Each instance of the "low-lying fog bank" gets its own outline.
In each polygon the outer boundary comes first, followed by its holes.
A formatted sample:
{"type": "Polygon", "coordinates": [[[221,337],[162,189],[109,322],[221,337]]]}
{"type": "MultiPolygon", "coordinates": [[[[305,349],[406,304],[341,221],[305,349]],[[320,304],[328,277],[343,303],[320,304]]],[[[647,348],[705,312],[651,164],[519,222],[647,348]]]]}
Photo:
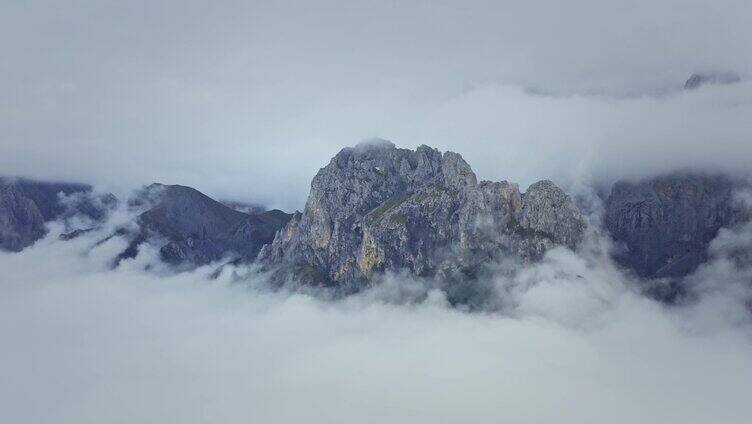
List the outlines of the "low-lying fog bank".
{"type": "Polygon", "coordinates": [[[440,290],[424,290],[424,283],[393,274],[371,291],[334,302],[303,294],[265,290],[263,277],[250,268],[226,269],[216,281],[208,278],[214,266],[176,275],[159,263],[155,249],[142,249],[138,257],[110,270],[111,257],[126,242],[116,238],[91,248],[102,234],[88,234],[66,243],[57,239],[60,229],[54,227],[47,237],[19,254],[0,253],[0,316],[0,400],[0,421],[77,423],[190,422],[475,422],[744,423],[752,381],[752,329],[744,302],[749,273],[732,254],[749,236],[725,231],[713,245],[717,257],[691,277],[703,289],[700,301],[671,309],[638,294],[633,282],[593,247],[576,254],[561,248],[550,251],[542,263],[521,269],[502,265],[488,282],[500,299],[498,312],[468,313],[449,306],[440,290]]]}

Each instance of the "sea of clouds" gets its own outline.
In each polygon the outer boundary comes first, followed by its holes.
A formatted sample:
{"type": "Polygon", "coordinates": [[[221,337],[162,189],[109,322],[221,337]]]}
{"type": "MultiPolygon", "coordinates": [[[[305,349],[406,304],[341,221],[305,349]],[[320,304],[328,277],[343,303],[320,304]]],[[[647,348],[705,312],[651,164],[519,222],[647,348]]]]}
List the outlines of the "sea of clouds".
{"type": "Polygon", "coordinates": [[[698,296],[680,305],[666,306],[640,294],[641,282],[611,263],[608,239],[594,230],[578,253],[557,247],[539,263],[526,266],[502,261],[483,283],[492,287],[491,307],[476,312],[450,306],[444,294],[427,282],[399,273],[387,275],[381,283],[360,294],[333,301],[309,293],[268,289],[264,275],[252,266],[228,267],[214,280],[215,264],[179,274],[160,262],[156,248],[144,244],[138,256],[112,270],[112,258],[128,244],[118,237],[99,242],[115,228],[133,217],[118,210],[103,228],[67,242],[57,239],[64,226],[52,222],[49,235],[21,253],[0,253],[0,422],[69,423],[196,422],[426,423],[505,422],[535,423],[590,422],[629,423],[744,423],[748,421],[748,394],[752,388],[752,325],[748,305],[752,269],[747,252],[752,251],[752,225],[722,231],[711,246],[712,260],[688,279],[698,296]]]}

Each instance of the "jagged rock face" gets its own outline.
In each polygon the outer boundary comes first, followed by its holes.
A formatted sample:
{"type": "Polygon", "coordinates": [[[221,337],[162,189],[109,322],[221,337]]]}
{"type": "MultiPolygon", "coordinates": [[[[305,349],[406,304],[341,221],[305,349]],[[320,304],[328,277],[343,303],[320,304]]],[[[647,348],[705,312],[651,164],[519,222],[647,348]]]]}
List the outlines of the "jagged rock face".
{"type": "Polygon", "coordinates": [[[528,228],[543,234],[551,241],[571,247],[576,246],[581,240],[584,224],[580,213],[573,204],[571,198],[549,180],[543,180],[530,186],[524,196],[523,208],[521,224],[523,228],[528,228]]]}
{"type": "Polygon", "coordinates": [[[109,209],[117,202],[113,195],[98,196],[92,194],[91,186],[80,184],[42,182],[19,179],[0,179],[0,249],[14,251],[19,251],[28,246],[46,234],[45,223],[58,218],[69,218],[75,215],[82,215],[96,221],[103,219],[109,209]]]}
{"type": "Polygon", "coordinates": [[[285,232],[264,253],[265,261],[272,263],[286,263],[314,274],[323,274],[318,280],[335,280],[343,283],[354,282],[359,277],[355,254],[362,241],[362,218],[372,210],[388,201],[394,201],[398,195],[415,190],[420,187],[440,183],[442,154],[424,146],[415,152],[404,149],[397,149],[390,143],[377,142],[344,149],[332,159],[329,165],[319,171],[312,181],[310,194],[303,214],[292,221],[285,232]]]}
{"type": "Polygon", "coordinates": [[[203,265],[231,254],[242,259],[253,259],[264,244],[270,243],[278,230],[282,228],[290,219],[290,215],[277,210],[254,214],[246,214],[228,207],[189,187],[174,185],[169,186],[154,184],[145,189],[133,204],[148,204],[149,209],[141,214],[137,220],[141,232],[133,238],[132,245],[120,258],[132,256],[137,252],[136,245],[148,239],[156,238],[166,240],[160,251],[163,260],[173,264],[203,265]]]}
{"type": "Polygon", "coordinates": [[[39,209],[32,199],[27,197],[14,186],[2,186],[0,190],[0,249],[12,251],[19,251],[45,235],[44,218],[39,209]]]}
{"type": "Polygon", "coordinates": [[[734,200],[734,192],[741,184],[727,177],[717,176],[682,174],[673,174],[635,183],[621,182],[614,185],[606,203],[605,224],[614,239],[624,244],[625,249],[616,255],[617,261],[633,270],[642,277],[681,277],[693,271],[707,259],[707,246],[722,227],[729,227],[744,219],[743,212],[734,200]]]}
{"type": "Polygon", "coordinates": [[[559,243],[574,247],[581,239],[586,224],[566,194],[549,182],[536,183],[525,195],[521,195],[516,185],[505,182],[478,182],[469,165],[455,152],[442,153],[424,145],[415,150],[399,149],[389,142],[377,142],[344,149],[314,178],[305,211],[294,218],[260,254],[261,261],[269,265],[287,265],[281,268],[302,273],[309,283],[333,285],[346,292],[356,291],[364,286],[373,275],[388,270],[408,269],[417,276],[431,276],[454,269],[472,269],[500,254],[512,254],[525,259],[537,259],[549,248],[559,243]]]}

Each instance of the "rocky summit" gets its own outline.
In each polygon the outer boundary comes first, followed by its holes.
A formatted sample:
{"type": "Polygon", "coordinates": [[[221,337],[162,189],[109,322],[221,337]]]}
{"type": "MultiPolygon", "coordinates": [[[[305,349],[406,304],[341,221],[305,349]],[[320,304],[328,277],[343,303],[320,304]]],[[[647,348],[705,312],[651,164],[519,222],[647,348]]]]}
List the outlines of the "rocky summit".
{"type": "Polygon", "coordinates": [[[354,292],[367,285],[374,276],[388,270],[406,270],[419,277],[436,277],[449,281],[453,275],[473,276],[488,260],[510,255],[525,261],[540,259],[549,248],[560,245],[574,249],[583,238],[586,222],[567,194],[548,180],[535,183],[523,194],[515,183],[478,181],[472,170],[458,153],[440,151],[424,145],[412,150],[396,148],[391,142],[378,140],[343,149],[313,178],[310,194],[303,213],[298,213],[259,255],[260,262],[276,271],[278,280],[333,287],[344,292],[354,292]]]}

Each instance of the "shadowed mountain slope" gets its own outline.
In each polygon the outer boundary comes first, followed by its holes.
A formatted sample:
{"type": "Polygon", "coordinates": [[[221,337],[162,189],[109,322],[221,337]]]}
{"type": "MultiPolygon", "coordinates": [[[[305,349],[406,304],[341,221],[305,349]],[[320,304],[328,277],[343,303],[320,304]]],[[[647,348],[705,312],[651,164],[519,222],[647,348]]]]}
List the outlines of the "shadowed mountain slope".
{"type": "Polygon", "coordinates": [[[277,210],[248,214],[232,209],[192,188],[178,185],[153,184],[144,189],[131,204],[138,206],[146,205],[147,210],[138,216],[137,221],[140,230],[133,238],[131,245],[121,258],[135,256],[137,245],[150,239],[163,241],[160,251],[163,260],[171,264],[202,265],[229,256],[247,260],[253,260],[263,245],[271,242],[276,232],[285,225],[292,215],[277,210]]]}
{"type": "Polygon", "coordinates": [[[725,176],[684,173],[675,173],[637,182],[620,182],[614,185],[606,203],[605,225],[615,240],[623,244],[624,249],[616,254],[617,261],[635,271],[639,276],[652,278],[684,276],[695,270],[700,264],[706,261],[708,244],[716,237],[720,228],[733,226],[747,218],[741,205],[734,197],[736,191],[749,186],[725,176]]]}
{"type": "Polygon", "coordinates": [[[46,234],[45,223],[52,220],[69,218],[75,215],[82,215],[93,221],[98,221],[104,218],[108,210],[117,203],[113,195],[93,195],[91,185],[54,182],[43,182],[14,178],[0,178],[0,248],[4,250],[19,251],[28,246],[46,234]]]}

